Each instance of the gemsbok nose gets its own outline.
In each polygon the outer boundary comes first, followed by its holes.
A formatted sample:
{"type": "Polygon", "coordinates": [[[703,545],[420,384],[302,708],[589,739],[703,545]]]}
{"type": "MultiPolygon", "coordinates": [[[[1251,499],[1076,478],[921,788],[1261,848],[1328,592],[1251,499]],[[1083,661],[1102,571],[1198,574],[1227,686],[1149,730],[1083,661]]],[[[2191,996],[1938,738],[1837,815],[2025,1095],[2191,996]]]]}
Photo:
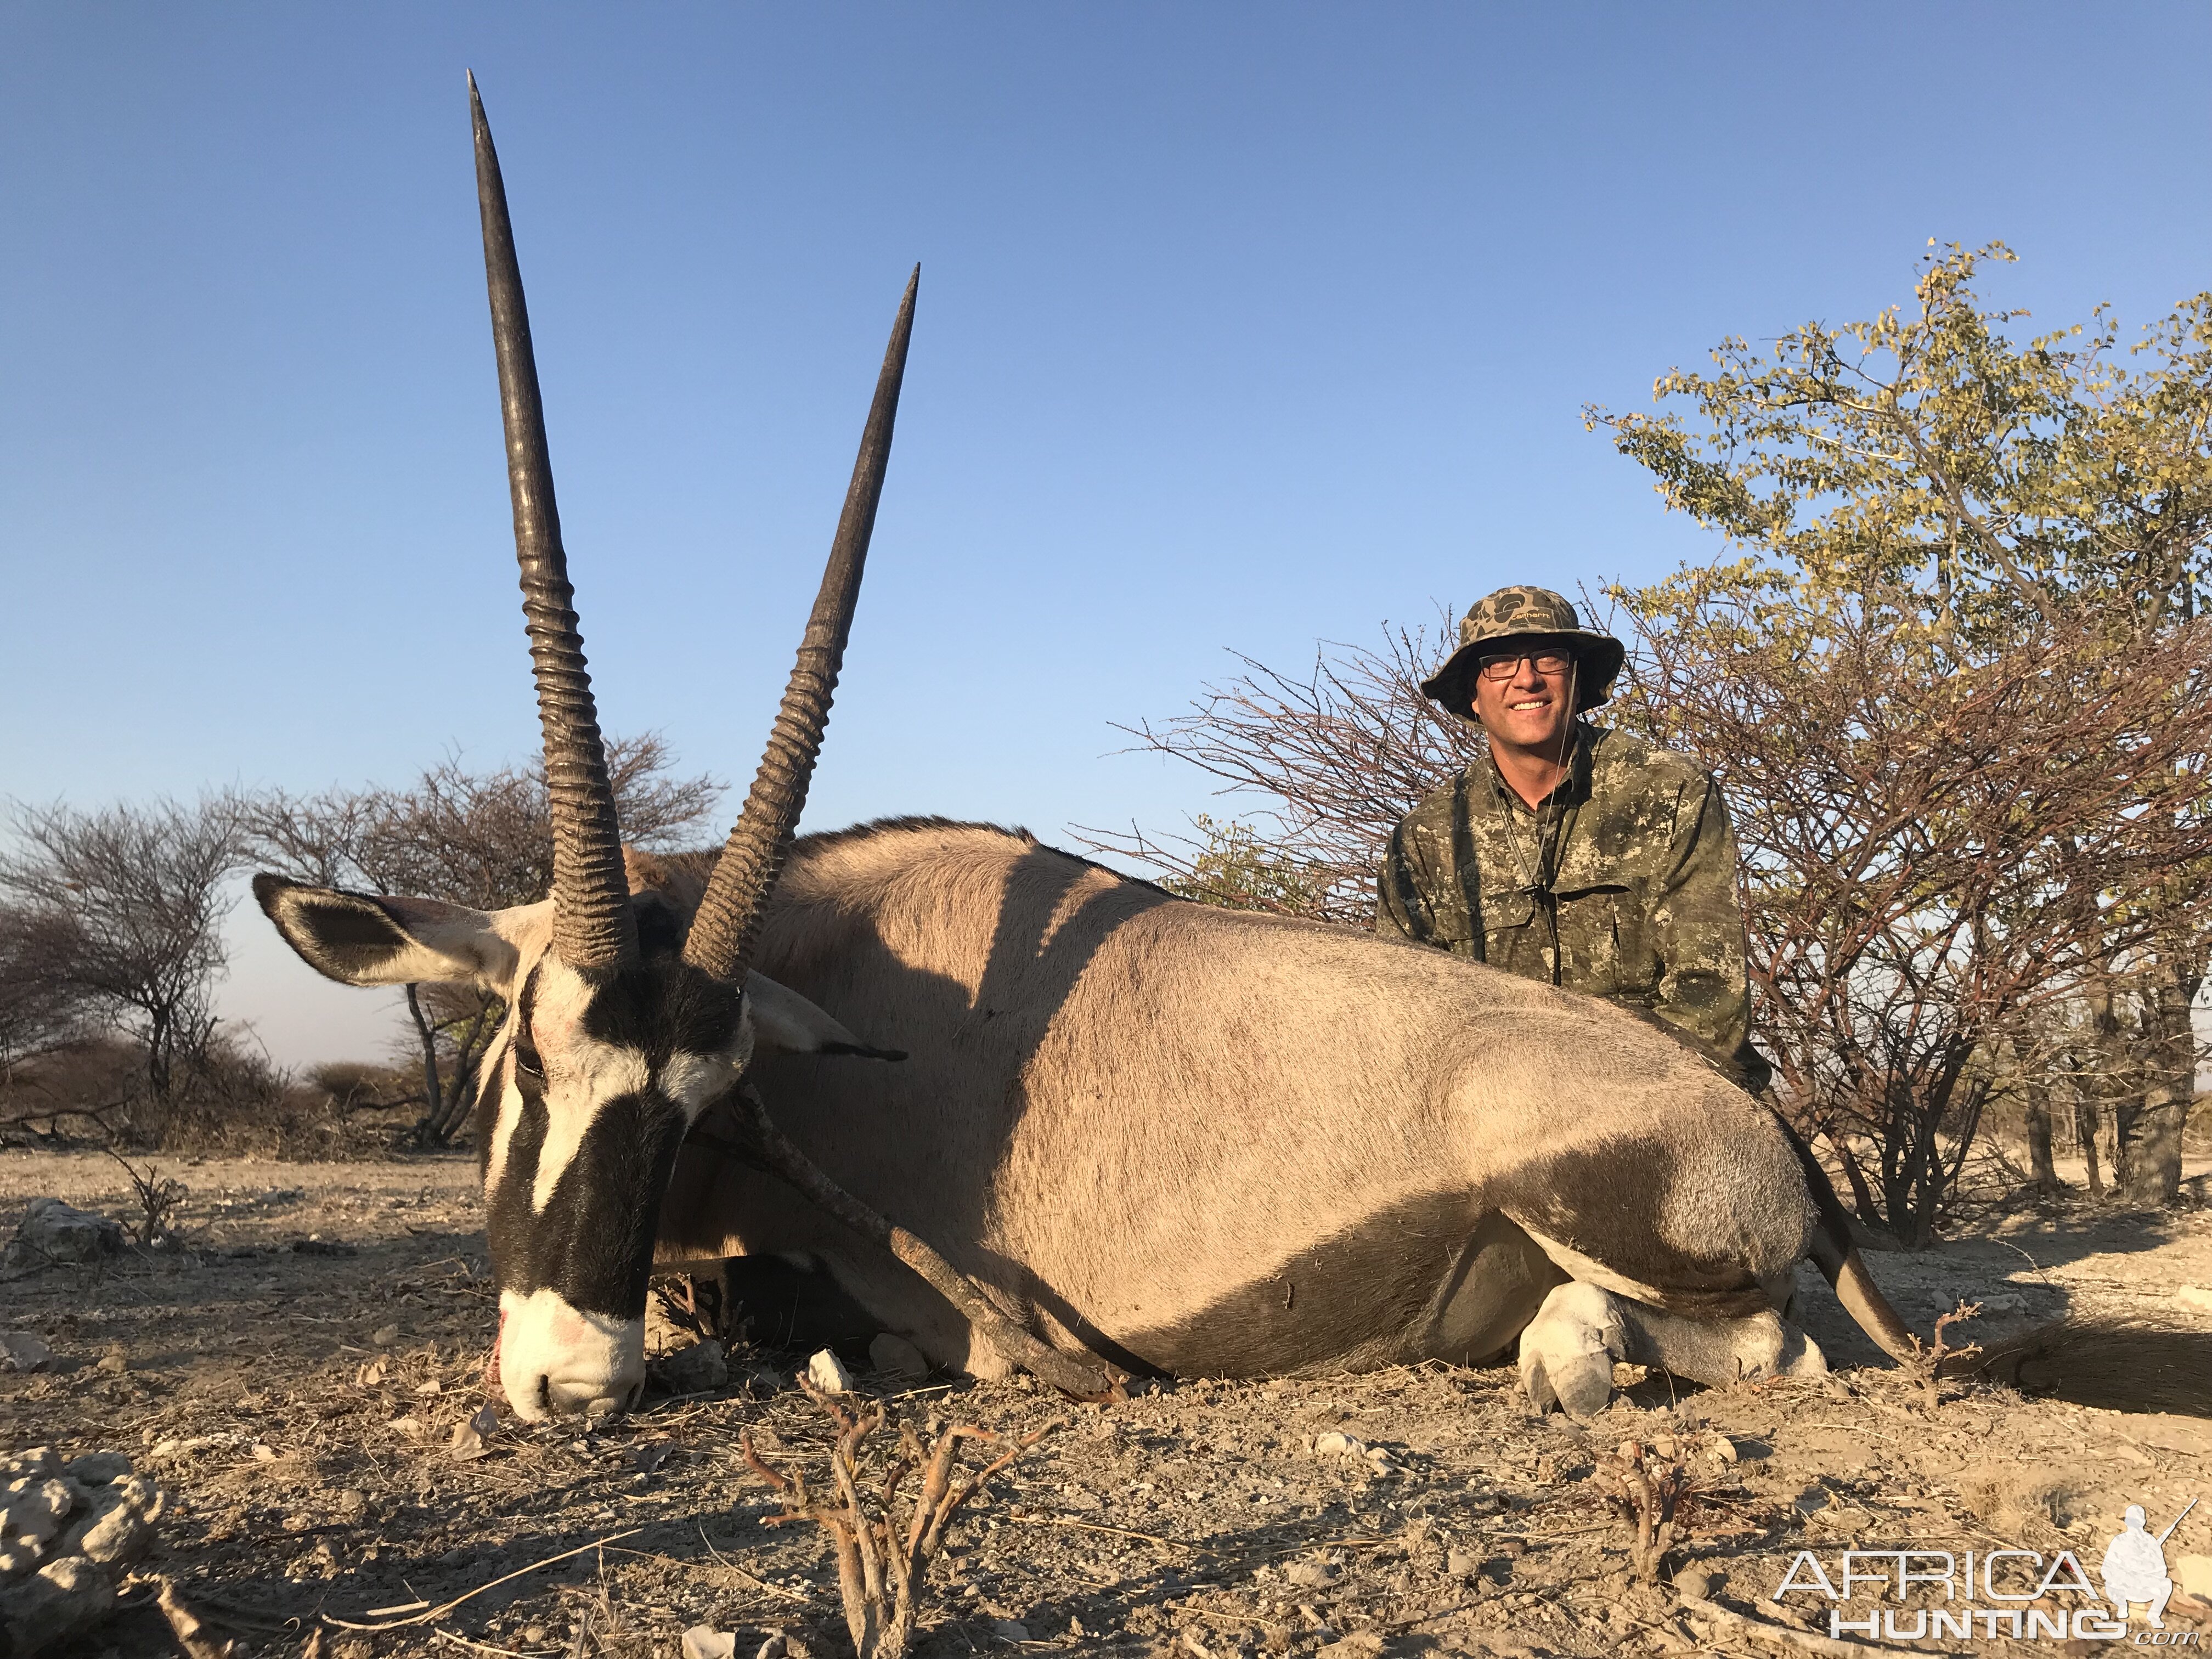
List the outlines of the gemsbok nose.
{"type": "Polygon", "coordinates": [[[644,1321],[579,1310],[551,1290],[541,1289],[526,1295],[502,1293],[499,1355],[499,1382],[511,1407],[523,1419],[535,1421],[566,1415],[597,1416],[633,1407],[642,1391],[645,1375],[644,1321]]]}

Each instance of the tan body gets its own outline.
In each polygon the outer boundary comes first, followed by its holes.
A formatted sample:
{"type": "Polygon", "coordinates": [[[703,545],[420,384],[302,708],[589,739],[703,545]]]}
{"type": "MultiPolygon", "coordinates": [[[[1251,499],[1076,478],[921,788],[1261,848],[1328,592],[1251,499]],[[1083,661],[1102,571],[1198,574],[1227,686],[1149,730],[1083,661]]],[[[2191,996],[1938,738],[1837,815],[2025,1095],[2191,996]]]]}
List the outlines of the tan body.
{"type": "MultiPolygon", "coordinates": [[[[842,1187],[924,1237],[1051,1340],[1162,1372],[1235,1376],[1492,1355],[1510,1346],[1554,1288],[1571,1278],[1703,1322],[1755,1323],[1784,1358],[1768,1293],[1807,1252],[1818,1221],[1796,1156],[1772,1115],[1675,1042],[1621,1010],[1447,956],[1349,931],[1190,904],[1005,830],[922,822],[799,841],[775,895],[756,959],[759,969],[908,1060],[866,1066],[801,1054],[764,1059],[752,1073],[778,1122],[842,1187]]],[[[660,1216],[662,1259],[769,1253],[817,1256],[864,1307],[944,1364],[994,1370],[935,1292],[766,1176],[696,1146],[686,1150],[660,1216]]]]}

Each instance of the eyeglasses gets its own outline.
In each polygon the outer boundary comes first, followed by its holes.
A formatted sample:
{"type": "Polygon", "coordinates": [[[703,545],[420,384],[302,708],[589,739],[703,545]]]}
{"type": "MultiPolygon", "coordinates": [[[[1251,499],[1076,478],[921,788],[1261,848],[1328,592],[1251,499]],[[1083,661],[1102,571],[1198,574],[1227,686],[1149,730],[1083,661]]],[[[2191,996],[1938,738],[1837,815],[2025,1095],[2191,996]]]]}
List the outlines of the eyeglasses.
{"type": "Polygon", "coordinates": [[[1530,661],[1539,672],[1546,674],[1563,673],[1574,664],[1574,653],[1569,651],[1550,650],[1534,653],[1504,652],[1483,654],[1475,659],[1477,670],[1483,680],[1503,682],[1512,678],[1523,660],[1530,661]]]}

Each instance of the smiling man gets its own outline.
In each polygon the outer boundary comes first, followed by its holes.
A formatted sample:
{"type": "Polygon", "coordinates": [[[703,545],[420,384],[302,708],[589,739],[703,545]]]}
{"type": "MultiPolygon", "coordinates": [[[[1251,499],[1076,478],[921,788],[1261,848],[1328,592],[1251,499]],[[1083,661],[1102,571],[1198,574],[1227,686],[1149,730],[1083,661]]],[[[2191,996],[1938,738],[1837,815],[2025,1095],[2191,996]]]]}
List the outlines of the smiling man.
{"type": "Polygon", "coordinates": [[[1489,754],[1425,798],[1395,829],[1379,871],[1376,930],[1648,1011],[1754,1091],[1766,1085],[1770,1068],[1749,1041],[1748,995],[1734,837],[1718,786],[1693,760],[1580,718],[1607,699],[1626,654],[1618,639],[1583,628],[1575,609],[1556,592],[1511,586],[1480,601],[1461,623],[1461,647],[1421,690],[1452,714],[1481,726],[1489,754]]]}

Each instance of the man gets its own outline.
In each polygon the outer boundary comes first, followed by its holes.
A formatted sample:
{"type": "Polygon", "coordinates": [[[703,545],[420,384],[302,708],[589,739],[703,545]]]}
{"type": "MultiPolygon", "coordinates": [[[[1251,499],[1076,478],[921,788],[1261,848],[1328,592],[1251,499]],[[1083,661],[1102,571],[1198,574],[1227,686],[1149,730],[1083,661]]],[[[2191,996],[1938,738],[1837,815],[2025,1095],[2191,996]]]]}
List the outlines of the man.
{"type": "Polygon", "coordinates": [[[2112,1540],[2103,1558],[2101,1573],[2108,1600],[2115,1606],[2120,1621],[2130,1619],[2130,1603],[2147,1605],[2148,1622],[2154,1629],[2164,1629],[2162,1613],[2174,1590],[2163,1556],[2164,1534],[2155,1537],[2147,1533],[2145,1511],[2139,1506],[2129,1506],[2124,1513],[2124,1530],[2112,1540]]]}
{"type": "Polygon", "coordinates": [[[1489,755],[1424,799],[1394,830],[1379,872],[1376,930],[1647,1011],[1715,1060],[1733,1079],[1754,1091],[1765,1087],[1771,1069],[1749,1042],[1748,993],[1733,836],[1718,787],[1693,761],[1579,718],[1606,701],[1626,655],[1620,641],[1583,627],[1575,609],[1556,592],[1512,586],[1483,599],[1462,622],[1460,649],[1420,689],[1452,714],[1481,726],[1489,755]]]}

